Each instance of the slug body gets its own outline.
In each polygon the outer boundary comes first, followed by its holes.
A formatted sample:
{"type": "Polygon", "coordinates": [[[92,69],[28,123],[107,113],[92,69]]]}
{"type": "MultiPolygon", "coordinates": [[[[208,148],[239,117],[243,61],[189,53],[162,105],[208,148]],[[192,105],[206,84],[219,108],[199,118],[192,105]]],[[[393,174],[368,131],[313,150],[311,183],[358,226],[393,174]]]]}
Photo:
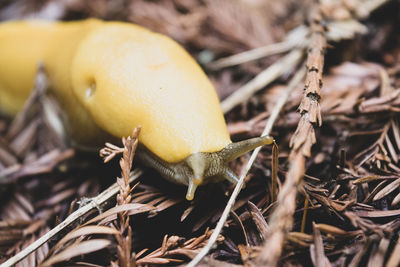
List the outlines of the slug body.
{"type": "Polygon", "coordinates": [[[14,116],[22,107],[32,89],[38,63],[43,63],[51,85],[51,92],[55,95],[64,111],[64,122],[72,141],[79,147],[98,148],[108,139],[130,135],[135,127],[142,126],[139,140],[143,147],[138,155],[143,163],[158,170],[164,177],[173,182],[188,185],[187,199],[193,199],[195,189],[200,184],[228,179],[233,182],[237,179],[235,175],[226,165],[229,161],[258,146],[271,143],[273,138],[267,137],[256,138],[236,143],[231,142],[215,90],[203,71],[184,49],[171,39],[133,24],[117,22],[107,22],[92,19],[84,21],[70,22],[20,21],[0,23],[0,112],[14,116]]]}

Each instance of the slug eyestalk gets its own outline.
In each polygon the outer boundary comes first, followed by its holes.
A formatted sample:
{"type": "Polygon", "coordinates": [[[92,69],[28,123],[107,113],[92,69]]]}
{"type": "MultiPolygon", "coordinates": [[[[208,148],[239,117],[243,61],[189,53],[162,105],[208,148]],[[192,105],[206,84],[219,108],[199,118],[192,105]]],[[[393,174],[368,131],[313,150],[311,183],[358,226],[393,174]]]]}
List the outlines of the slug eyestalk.
{"type": "Polygon", "coordinates": [[[194,153],[178,163],[169,163],[162,160],[143,147],[141,149],[141,153],[138,153],[139,159],[142,163],[157,170],[163,177],[172,182],[187,185],[188,187],[186,197],[187,200],[193,200],[196,189],[200,185],[212,182],[218,182],[225,179],[233,183],[238,183],[238,176],[228,167],[228,163],[242,155],[260,146],[272,144],[274,140],[271,136],[262,136],[228,144],[226,147],[219,151],[215,152],[200,152],[194,153]]]}

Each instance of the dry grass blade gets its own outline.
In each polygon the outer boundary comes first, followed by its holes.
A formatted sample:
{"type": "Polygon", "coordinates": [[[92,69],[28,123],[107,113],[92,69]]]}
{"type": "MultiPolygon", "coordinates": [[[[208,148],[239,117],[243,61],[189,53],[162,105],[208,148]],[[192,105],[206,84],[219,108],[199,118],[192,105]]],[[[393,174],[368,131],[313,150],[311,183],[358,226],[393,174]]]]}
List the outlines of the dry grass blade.
{"type": "Polygon", "coordinates": [[[355,185],[359,185],[364,183],[368,183],[373,181],[382,180],[390,180],[397,179],[400,177],[396,176],[385,176],[373,175],[369,175],[364,177],[358,178],[352,182],[355,185]]]}
{"type": "Polygon", "coordinates": [[[321,234],[318,228],[314,222],[313,225],[314,235],[313,233],[314,240],[314,244],[310,246],[310,250],[311,258],[313,262],[314,266],[322,266],[320,267],[326,266],[324,267],[332,266],[327,257],[325,256],[323,242],[321,234]]]}
{"type": "Polygon", "coordinates": [[[325,233],[336,236],[346,236],[353,235],[362,234],[362,231],[355,231],[351,232],[345,231],[337,227],[331,225],[323,224],[316,224],[317,229],[325,233]]]}
{"type": "MultiPolygon", "coordinates": [[[[111,234],[112,235],[118,235],[119,233],[118,231],[110,227],[94,225],[90,226],[85,226],[76,228],[70,232],[65,236],[55,245],[51,248],[42,264],[45,265],[49,262],[57,261],[60,259],[60,255],[67,255],[73,251],[72,247],[73,248],[82,243],[84,238],[88,236],[100,234],[103,235],[111,234]],[[64,252],[69,251],[71,252],[64,252]]],[[[51,263],[48,265],[52,265],[51,263]]]]}
{"type": "Polygon", "coordinates": [[[364,211],[358,211],[354,212],[359,216],[361,217],[374,218],[386,217],[399,216],[400,214],[400,209],[395,209],[397,210],[382,210],[364,211]]]}
{"type": "MultiPolygon", "coordinates": [[[[216,70],[227,67],[241,64],[264,57],[267,57],[272,55],[281,53],[286,52],[294,48],[297,44],[293,41],[286,41],[277,43],[258,48],[233,55],[229,57],[223,58],[209,64],[208,67],[213,70],[216,70]]],[[[305,36],[298,36],[297,40],[303,40],[305,36]]]]}
{"type": "Polygon", "coordinates": [[[155,207],[147,204],[132,203],[128,204],[119,205],[106,211],[102,213],[85,223],[85,225],[91,224],[100,221],[103,223],[109,222],[115,219],[116,219],[117,214],[125,212],[128,212],[129,215],[131,215],[148,212],[153,210],[156,209],[155,207]]]}
{"type": "Polygon", "coordinates": [[[116,235],[114,234],[119,234],[119,232],[113,228],[105,226],[93,225],[89,226],[86,226],[80,227],[70,232],[61,239],[52,249],[52,250],[56,250],[60,248],[65,244],[71,240],[79,237],[84,236],[98,234],[111,234],[116,235]]]}
{"type": "Polygon", "coordinates": [[[400,240],[398,239],[394,248],[386,264],[387,267],[394,267],[399,266],[400,262],[400,240]]]}
{"type": "Polygon", "coordinates": [[[12,183],[22,177],[42,174],[47,173],[53,170],[60,162],[64,161],[69,158],[72,158],[74,154],[74,150],[70,149],[62,152],[62,151],[56,149],[49,152],[43,155],[37,159],[31,162],[21,165],[19,164],[13,165],[0,171],[0,184],[7,184],[12,183]]]}
{"type": "Polygon", "coordinates": [[[84,241],[76,245],[72,246],[69,247],[58,254],[52,257],[48,260],[39,265],[41,267],[50,266],[57,263],[61,262],[66,261],[76,256],[87,254],[96,251],[103,249],[107,247],[111,244],[111,241],[104,239],[94,239],[92,240],[84,241]]]}
{"type": "Polygon", "coordinates": [[[373,201],[376,201],[386,196],[398,188],[399,188],[400,184],[400,178],[390,183],[382,189],[373,197],[373,201]]]}
{"type": "Polygon", "coordinates": [[[384,266],[384,263],[386,251],[387,251],[390,244],[390,241],[386,238],[382,238],[378,246],[374,247],[371,252],[371,255],[369,259],[367,267],[384,266]]]}
{"type": "Polygon", "coordinates": [[[391,206],[395,206],[400,203],[400,193],[398,193],[393,199],[391,205],[391,206]]]}
{"type": "Polygon", "coordinates": [[[138,203],[150,205],[155,207],[151,214],[153,216],[160,212],[173,206],[184,201],[184,199],[179,197],[175,197],[170,195],[166,192],[164,192],[158,188],[152,186],[146,185],[138,185],[138,188],[145,191],[137,193],[132,194],[132,203],[138,203]]]}
{"type": "Polygon", "coordinates": [[[362,113],[373,113],[387,111],[399,112],[400,111],[399,104],[400,106],[400,101],[398,96],[400,95],[400,90],[396,90],[394,91],[389,93],[389,94],[369,99],[360,104],[359,111],[362,113]]]}
{"type": "MultiPolygon", "coordinates": [[[[269,227],[263,215],[257,207],[257,206],[250,201],[248,201],[248,204],[250,208],[251,216],[252,214],[252,219],[254,222],[261,236],[265,236],[265,234],[268,230],[269,227]]],[[[248,239],[246,237],[246,243],[248,239]]],[[[245,230],[243,230],[245,234],[245,230]]]]}

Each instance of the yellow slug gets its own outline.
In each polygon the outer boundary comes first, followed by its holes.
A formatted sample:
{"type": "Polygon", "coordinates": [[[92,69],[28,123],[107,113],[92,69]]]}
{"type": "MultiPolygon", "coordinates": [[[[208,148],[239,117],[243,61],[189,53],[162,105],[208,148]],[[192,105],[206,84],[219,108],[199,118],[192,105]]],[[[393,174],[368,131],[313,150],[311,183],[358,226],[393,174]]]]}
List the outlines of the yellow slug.
{"type": "Polygon", "coordinates": [[[188,185],[187,199],[191,200],[198,185],[225,179],[235,182],[238,177],[226,166],[229,161],[258,146],[272,143],[272,138],[268,136],[251,139],[236,143],[231,142],[216,93],[211,83],[199,66],[183,48],[170,38],[133,24],[118,22],[105,22],[93,19],[74,22],[17,21],[0,23],[0,112],[10,115],[15,115],[25,102],[31,91],[38,63],[43,63],[51,85],[51,92],[55,95],[64,111],[64,123],[73,143],[80,147],[100,147],[109,137],[120,137],[130,135],[135,127],[141,126],[139,160],[145,164],[159,171],[164,177],[173,182],[188,185]]]}

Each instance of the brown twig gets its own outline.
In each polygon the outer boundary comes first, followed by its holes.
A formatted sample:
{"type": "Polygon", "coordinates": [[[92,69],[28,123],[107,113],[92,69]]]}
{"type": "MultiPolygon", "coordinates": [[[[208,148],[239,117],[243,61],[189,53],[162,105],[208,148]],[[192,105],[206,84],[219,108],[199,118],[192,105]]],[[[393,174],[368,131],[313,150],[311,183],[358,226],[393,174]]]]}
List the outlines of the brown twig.
{"type": "Polygon", "coordinates": [[[272,153],[271,174],[271,187],[272,203],[276,201],[277,192],[278,176],[278,170],[279,158],[278,160],[279,150],[278,146],[274,141],[272,151],[272,153]]]}
{"type": "Polygon", "coordinates": [[[106,163],[113,159],[113,158],[119,154],[123,153],[125,150],[125,148],[122,148],[107,142],[106,142],[104,147],[99,151],[99,155],[103,158],[104,163],[106,163]]]}
{"type": "Polygon", "coordinates": [[[305,158],[311,154],[311,147],[316,141],[315,132],[314,128],[322,124],[319,101],[320,99],[320,89],[322,86],[322,73],[324,62],[324,51],[326,47],[326,41],[322,24],[322,19],[319,9],[315,6],[310,15],[310,21],[311,41],[307,61],[307,72],[303,98],[299,107],[299,111],[302,115],[295,133],[292,137],[291,142],[292,149],[289,158],[290,164],[286,179],[281,191],[278,196],[277,205],[270,219],[270,227],[265,239],[265,243],[256,263],[261,266],[276,266],[281,255],[286,235],[291,229],[293,224],[293,215],[296,205],[297,188],[299,185],[305,172],[305,158]]]}
{"type": "MultiPolygon", "coordinates": [[[[192,253],[202,248],[210,237],[214,231],[207,229],[204,234],[198,237],[190,239],[184,242],[184,238],[176,236],[165,236],[163,241],[161,247],[150,253],[144,256],[142,255],[147,252],[147,249],[143,250],[136,255],[136,263],[140,265],[163,263],[166,264],[172,262],[180,262],[183,260],[175,259],[171,258],[171,256],[178,255],[185,255],[191,258],[192,253]]],[[[217,239],[218,242],[222,242],[224,239],[220,234],[217,239]]]]}
{"type": "MultiPolygon", "coordinates": [[[[120,163],[122,178],[117,178],[117,184],[119,185],[120,191],[116,198],[118,205],[128,204],[132,202],[132,197],[131,193],[137,184],[131,188],[129,182],[130,172],[132,168],[133,160],[138,143],[139,139],[138,138],[140,131],[140,126],[133,131],[133,133],[131,137],[121,139],[124,145],[123,154],[122,158],[120,159],[120,163]]],[[[114,265],[119,266],[130,267],[135,265],[135,260],[132,256],[131,250],[132,248],[132,229],[129,224],[130,218],[127,212],[122,212],[118,214],[119,222],[118,220],[119,235],[115,235],[118,243],[117,249],[118,253],[118,262],[112,263],[114,265]]]]}

